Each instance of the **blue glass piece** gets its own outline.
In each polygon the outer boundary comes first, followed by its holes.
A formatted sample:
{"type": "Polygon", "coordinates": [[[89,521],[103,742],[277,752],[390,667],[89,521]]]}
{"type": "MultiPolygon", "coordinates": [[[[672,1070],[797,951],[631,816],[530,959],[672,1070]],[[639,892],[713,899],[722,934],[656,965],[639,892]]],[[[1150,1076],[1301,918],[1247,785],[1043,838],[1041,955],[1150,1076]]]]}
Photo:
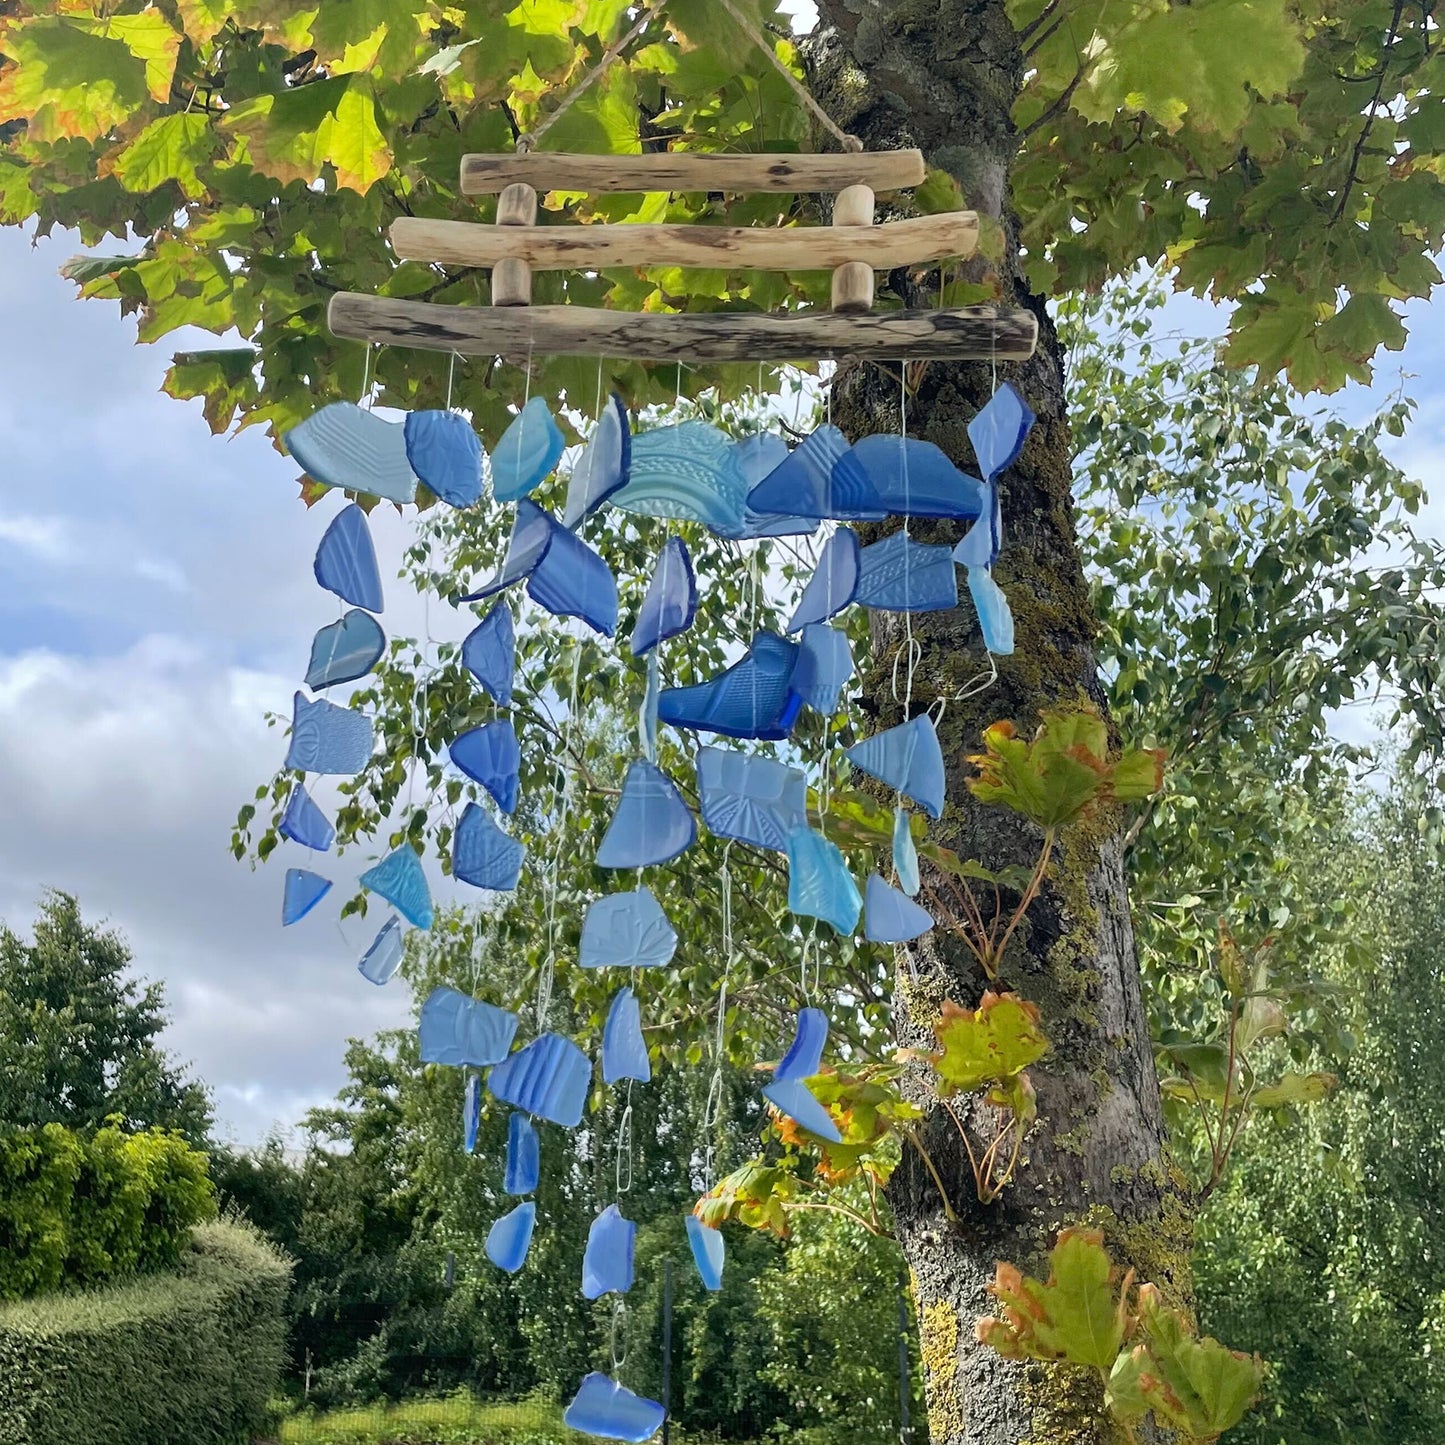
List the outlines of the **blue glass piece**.
{"type": "Polygon", "coordinates": [[[395,849],[380,862],[364,872],[358,880],[362,887],[376,893],[392,904],[402,916],[419,929],[430,929],[434,916],[433,905],[421,862],[415,850],[405,843],[395,849]]]}
{"type": "Polygon", "coordinates": [[[824,623],[810,623],[803,628],[798,659],[790,686],[805,705],[826,716],[832,715],[838,708],[843,688],[853,675],[854,667],[850,643],[845,633],[824,623]]]}
{"type": "Polygon", "coordinates": [[[571,529],[577,528],[586,516],[627,482],[631,461],[631,435],[626,405],[618,395],[613,393],[570,476],[562,524],[571,529]]]}
{"type": "Polygon", "coordinates": [[[644,696],[639,715],[639,735],[643,756],[649,761],[656,761],[657,751],[658,709],[660,698],[660,666],[658,650],[654,648],[650,653],[647,660],[644,696]]]}
{"type": "Polygon", "coordinates": [[[984,493],[980,481],[960,471],[934,443],[887,433],[865,437],[853,446],[852,457],[867,479],[870,493],[889,515],[968,519],[979,515],[984,493]]]}
{"type": "Polygon", "coordinates": [[[1014,626],[1011,610],[1006,596],[994,579],[990,570],[980,567],[969,567],[966,574],[971,598],[975,606],[985,646],[991,654],[1010,656],[1014,650],[1014,626]]]}
{"type": "Polygon", "coordinates": [[[408,462],[418,477],[434,494],[453,507],[469,507],[480,499],[482,484],[482,449],[480,440],[470,422],[459,413],[443,410],[427,410],[408,414],[404,423],[404,438],[408,462]]]}
{"type": "Polygon", "coordinates": [[[618,804],[598,852],[596,864],[604,868],[631,869],[669,861],[690,847],[696,838],[696,822],[676,786],[654,764],[638,758],[629,765],[618,804]]]}
{"type": "Polygon", "coordinates": [[[331,522],[318,545],[313,566],[314,575],[319,585],[353,606],[375,613],[383,612],[383,592],[378,564],[365,513],[358,504],[352,503],[344,508],[331,522]]]}
{"type": "Polygon", "coordinates": [[[989,483],[990,497],[982,514],[953,550],[952,555],[955,561],[969,568],[990,568],[996,560],[1001,546],[1001,520],[998,507],[997,484],[989,483]]]}
{"type": "Polygon", "coordinates": [[[580,1122],[592,1071],[590,1061],[572,1041],[557,1033],[546,1033],[507,1057],[492,1070],[487,1085],[496,1098],[536,1116],[569,1128],[574,1127],[580,1122]]]}
{"type": "Polygon", "coordinates": [[[788,907],[794,914],[822,919],[843,936],[853,935],[862,905],[862,899],[839,848],[808,826],[796,826],[787,835],[786,849],[789,863],[788,907]]]}
{"type": "Polygon", "coordinates": [[[776,1080],[805,1079],[818,1073],[828,1034],[828,1021],[825,1013],[820,1009],[808,1007],[798,1010],[794,1040],[773,1074],[776,1080]]]}
{"type": "Polygon", "coordinates": [[[756,511],[820,519],[832,517],[847,520],[882,520],[891,509],[880,499],[873,484],[859,464],[841,430],[825,424],[810,435],[748,493],[748,505],[756,511]]]}
{"type": "Polygon", "coordinates": [[[914,541],[902,530],[860,550],[859,573],[854,600],[871,609],[901,612],[947,610],[957,605],[957,577],[951,550],[946,544],[925,544],[914,541]]]}
{"type": "Polygon", "coordinates": [[[604,1082],[611,1085],[621,1079],[630,1079],[645,1083],[651,1080],[650,1063],[641,1028],[639,1003],[630,987],[622,987],[613,998],[604,1027],[601,1053],[604,1082]]]}
{"type": "MultiPolygon", "coordinates": [[[[548,517],[551,541],[533,568],[527,582],[527,592],[536,602],[554,615],[579,617],[597,632],[610,637],[615,633],[618,614],[618,594],[615,580],[605,561],[581,539],[548,517]]],[[[519,503],[519,512],[532,503],[519,503]]]]}
{"type": "Polygon", "coordinates": [[[629,482],[611,496],[612,505],[637,514],[704,523],[726,537],[741,534],[748,488],[730,438],[705,422],[695,420],[639,433],[633,440],[629,482]]]}
{"type": "Polygon", "coordinates": [[[381,627],[369,613],[353,607],[341,619],[318,630],[313,640],[307,672],[304,679],[306,686],[315,690],[358,679],[371,671],[385,650],[386,640],[381,627]]]}
{"type": "Polygon", "coordinates": [[[618,1205],[612,1204],[592,1220],[584,1253],[582,1276],[582,1293],[585,1298],[594,1300],[609,1292],[626,1293],[633,1284],[633,1259],[636,1225],[622,1217],[618,1205]]]}
{"type": "Polygon", "coordinates": [[[784,852],[791,830],[806,823],[806,780],[802,771],[763,756],[710,747],[700,748],[695,762],[703,821],[714,835],[784,852]]]}
{"type": "Polygon", "coordinates": [[[916,897],[921,885],[917,852],[912,833],[910,816],[907,809],[900,805],[895,808],[895,815],[892,839],[892,849],[894,865],[902,891],[910,897],[916,897]]]}
{"type": "Polygon", "coordinates": [[[289,868],[286,873],[284,883],[282,915],[282,926],[294,924],[307,915],[331,889],[332,882],[310,870],[289,868]]]}
{"type": "Polygon", "coordinates": [[[300,782],[293,789],[279,826],[279,831],[283,837],[316,851],[329,851],[335,837],[335,829],[300,782]]]}
{"type": "MultiPolygon", "coordinates": [[[[778,466],[788,459],[789,450],[781,438],[771,433],[761,433],[733,443],[735,463],[742,472],[749,492],[778,466]]],[[[812,534],[817,528],[819,519],[757,510],[749,504],[745,508],[741,540],[812,534]]]]}
{"type": "Polygon", "coordinates": [[[464,1151],[469,1155],[474,1152],[480,1123],[481,1101],[481,1078],[479,1074],[469,1072],[464,1087],[463,1112],[463,1139],[464,1151]]]}
{"type": "Polygon", "coordinates": [[[463,812],[453,836],[452,872],[454,877],[475,887],[500,891],[511,891],[517,887],[526,852],[524,845],[501,829],[487,810],[474,802],[469,802],[463,812]]]}
{"type": "Polygon", "coordinates": [[[404,956],[404,937],[401,920],[393,914],[380,929],[358,963],[358,970],[365,979],[378,986],[384,986],[395,973],[404,956]]]}
{"type": "Polygon", "coordinates": [[[565,441],[543,398],[532,397],[508,426],[491,455],[491,469],[494,496],[500,501],[509,502],[525,497],[554,469],[565,448],[565,441]]]}
{"type": "Polygon", "coordinates": [[[677,934],[664,912],[649,889],[641,887],[635,891],[610,894],[594,901],[589,907],[583,922],[579,947],[579,966],[585,968],[658,966],[669,962],[676,948],[677,934]]]}
{"type": "Polygon", "coordinates": [[[886,883],[878,873],[872,873],[867,881],[865,893],[865,936],[868,941],[878,943],[902,943],[917,938],[933,927],[934,920],[928,912],[901,891],[886,883]]]}
{"type": "Polygon", "coordinates": [[[540,1171],[540,1151],[538,1135],[535,1128],[525,1113],[515,1111],[510,1113],[503,1188],[507,1194],[520,1195],[534,1192],[538,1186],[540,1171]]]}
{"type": "Polygon", "coordinates": [[[1036,418],[1015,387],[1007,381],[999,388],[968,425],[968,433],[980,470],[986,479],[994,478],[1017,458],[1036,418]]]}
{"type": "Polygon", "coordinates": [[[664,689],[659,697],[658,719],[675,727],[715,733],[745,739],[776,740],[788,738],[802,702],[789,686],[799,657],[799,646],[769,631],[759,631],[745,656],[711,680],[691,686],[664,689]]]}
{"type": "Polygon", "coordinates": [[[299,691],[294,695],[292,728],[285,765],[288,769],[319,774],[355,775],[365,768],[371,756],[373,736],[371,721],[364,714],[320,699],[312,701],[299,691]]]}
{"type": "Polygon", "coordinates": [[[417,481],[408,461],[403,424],[391,422],[349,401],[337,401],[321,409],[282,437],[284,446],[312,480],[327,486],[338,487],[404,504],[414,501],[417,481]]]}
{"type": "Polygon", "coordinates": [[[725,1241],[720,1231],[707,1226],[693,1214],[689,1213],[685,1217],[687,1237],[694,1263],[705,1290],[715,1293],[721,1289],[725,1260],[725,1241]]]}
{"type": "Polygon", "coordinates": [[[806,1080],[819,1072],[828,1030],[827,1017],[820,1009],[804,1008],[799,1011],[795,1040],[775,1070],[773,1082],[763,1089],[764,1097],[778,1109],[814,1134],[831,1142],[841,1142],[841,1134],[827,1110],[809,1090],[806,1080]]]}
{"type": "Polygon", "coordinates": [[[530,575],[549,549],[554,536],[555,523],[542,509],[524,500],[517,507],[506,555],[499,571],[479,588],[464,597],[464,601],[472,602],[490,597],[530,575]]]}
{"type": "Polygon", "coordinates": [[[600,1372],[593,1371],[584,1378],[575,1396],[564,1412],[563,1423],[570,1429],[601,1438],[622,1441],[629,1445],[640,1445],[655,1435],[666,1417],[666,1410],[661,1404],[636,1394],[600,1372]]]}
{"type": "Polygon", "coordinates": [[[919,714],[907,722],[865,739],[849,748],[845,755],[854,766],[916,801],[935,819],[941,816],[945,794],[944,761],[932,719],[926,714],[919,714]]]}
{"type": "Polygon", "coordinates": [[[825,621],[853,602],[858,587],[861,551],[856,533],[847,528],[840,528],[824,544],[813,574],[806,585],[786,631],[793,633],[810,624],[825,621]]]}
{"type": "Polygon", "coordinates": [[[503,811],[509,814],[515,810],[519,789],[520,749],[510,718],[500,718],[464,732],[449,745],[449,755],[453,763],[470,778],[483,786],[503,811]]]}
{"type": "Polygon", "coordinates": [[[509,706],[512,699],[515,664],[515,630],[510,607],[499,601],[463,641],[461,654],[463,663],[493,699],[501,706],[509,706]]]}
{"type": "Polygon", "coordinates": [[[841,1135],[827,1110],[816,1098],[802,1079],[770,1083],[762,1091],[764,1097],[782,1113],[792,1119],[805,1130],[829,1142],[841,1143],[841,1135]]]}
{"type": "Polygon", "coordinates": [[[421,1062],[458,1066],[487,1067],[506,1059],[518,1026],[516,1015],[448,987],[437,987],[431,991],[422,1005],[419,1028],[419,1054],[421,1062]]]}
{"type": "Polygon", "coordinates": [[[641,656],[659,643],[684,632],[693,624],[698,598],[695,576],[687,547],[680,538],[670,537],[663,546],[638,615],[631,642],[633,656],[641,656]]]}
{"type": "Polygon", "coordinates": [[[530,1200],[518,1205],[511,1211],[494,1222],[490,1229],[484,1246],[487,1257],[497,1267],[510,1274],[515,1274],[525,1263],[535,1223],[536,1205],[530,1200]]]}

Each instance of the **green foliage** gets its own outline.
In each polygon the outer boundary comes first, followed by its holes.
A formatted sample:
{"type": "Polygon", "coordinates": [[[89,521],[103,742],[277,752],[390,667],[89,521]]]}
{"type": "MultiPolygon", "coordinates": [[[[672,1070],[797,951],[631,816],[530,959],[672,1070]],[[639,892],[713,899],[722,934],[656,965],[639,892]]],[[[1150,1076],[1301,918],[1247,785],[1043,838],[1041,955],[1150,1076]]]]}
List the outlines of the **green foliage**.
{"type": "Polygon", "coordinates": [[[977,1010],[963,1010],[949,1000],[944,1003],[941,1017],[934,1029],[941,1050],[932,1057],[942,1096],[988,1088],[1005,1093],[1028,1067],[1044,1055],[1048,1044],[1039,1026],[1039,1011],[1035,1005],[1016,996],[986,992],[977,1010]]]}
{"type": "Polygon", "coordinates": [[[280,1445],[566,1445],[574,1436],[562,1426],[560,1407],[551,1402],[494,1403],[477,1401],[465,1392],[441,1399],[419,1399],[384,1408],[360,1408],[294,1415],[283,1422],[279,1434],[280,1445]]]}

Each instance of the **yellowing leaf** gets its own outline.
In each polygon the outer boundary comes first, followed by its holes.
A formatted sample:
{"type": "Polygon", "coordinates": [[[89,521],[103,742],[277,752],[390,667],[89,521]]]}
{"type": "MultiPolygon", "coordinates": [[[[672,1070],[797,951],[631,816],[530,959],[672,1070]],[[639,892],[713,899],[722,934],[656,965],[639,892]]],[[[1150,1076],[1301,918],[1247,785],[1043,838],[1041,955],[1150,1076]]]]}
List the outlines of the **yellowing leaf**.
{"type": "Polygon", "coordinates": [[[9,63],[0,74],[0,122],[25,120],[34,139],[50,141],[71,137],[98,139],[130,117],[147,99],[147,65],[118,38],[106,38],[78,20],[57,17],[35,19],[6,27],[2,50],[9,63]]]}
{"type": "Polygon", "coordinates": [[[149,192],[170,181],[176,182],[187,197],[196,199],[205,192],[196,170],[197,163],[205,159],[211,148],[213,135],[209,116],[202,112],[186,112],[164,116],[150,123],[115,160],[113,174],[128,191],[149,192]]]}
{"type": "Polygon", "coordinates": [[[1035,1005],[1014,995],[986,992],[977,1011],[968,1011],[946,1000],[935,1033],[941,1051],[931,1056],[943,1093],[969,1092],[1011,1079],[1046,1053],[1048,1043],[1038,1025],[1039,1013],[1035,1005]]]}
{"type": "Polygon", "coordinates": [[[1289,1073],[1273,1084],[1262,1087],[1253,1096],[1253,1106],[1259,1108],[1271,1108],[1320,1102],[1338,1085],[1338,1077],[1332,1073],[1321,1071],[1307,1074],[1289,1073]]]}
{"type": "Polygon", "coordinates": [[[159,10],[151,8],[136,14],[112,16],[106,19],[90,19],[77,22],[88,27],[97,35],[120,40],[131,54],[144,63],[146,83],[151,98],[162,104],[168,100],[182,36],[159,10]]]}
{"type": "Polygon", "coordinates": [[[253,404],[258,392],[254,371],[258,353],[251,347],[177,353],[163,383],[163,391],[179,399],[202,398],[204,416],[213,434],[221,434],[227,429],[237,409],[253,404]]]}

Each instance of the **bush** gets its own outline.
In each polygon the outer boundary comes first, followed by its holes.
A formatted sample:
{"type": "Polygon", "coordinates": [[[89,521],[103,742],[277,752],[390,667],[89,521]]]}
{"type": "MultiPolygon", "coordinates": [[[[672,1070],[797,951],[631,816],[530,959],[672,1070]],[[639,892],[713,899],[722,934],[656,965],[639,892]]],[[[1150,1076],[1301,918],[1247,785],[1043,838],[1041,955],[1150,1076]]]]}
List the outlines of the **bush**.
{"type": "Polygon", "coordinates": [[[0,1306],[0,1445],[241,1445],[265,1425],[269,1399],[279,1379],[285,1348],[284,1307],[291,1265],[251,1229],[231,1223],[210,1223],[197,1228],[173,1270],[96,1291],[68,1293],[0,1306]]]}

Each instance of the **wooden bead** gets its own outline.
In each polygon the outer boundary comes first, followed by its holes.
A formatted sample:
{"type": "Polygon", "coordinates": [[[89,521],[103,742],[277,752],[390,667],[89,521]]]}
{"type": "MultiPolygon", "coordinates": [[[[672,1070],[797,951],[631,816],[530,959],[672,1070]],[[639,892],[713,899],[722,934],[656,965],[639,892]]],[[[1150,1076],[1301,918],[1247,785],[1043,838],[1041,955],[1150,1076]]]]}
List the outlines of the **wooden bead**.
{"type": "MultiPolygon", "coordinates": [[[[511,307],[531,305],[531,267],[526,261],[515,257],[507,257],[498,261],[492,271],[491,294],[493,306],[511,307]]],[[[538,194],[532,186],[522,183],[513,183],[506,186],[499,195],[496,221],[498,226],[531,227],[535,225],[538,194]]]]}
{"type": "MultiPolygon", "coordinates": [[[[831,304],[833,311],[848,314],[866,313],[871,310],[874,298],[874,278],[871,266],[859,260],[849,260],[835,268],[832,275],[831,304]]],[[[833,223],[836,228],[871,228],[874,220],[875,198],[873,190],[866,185],[856,184],[847,187],[838,193],[834,208],[833,223]]]]}

